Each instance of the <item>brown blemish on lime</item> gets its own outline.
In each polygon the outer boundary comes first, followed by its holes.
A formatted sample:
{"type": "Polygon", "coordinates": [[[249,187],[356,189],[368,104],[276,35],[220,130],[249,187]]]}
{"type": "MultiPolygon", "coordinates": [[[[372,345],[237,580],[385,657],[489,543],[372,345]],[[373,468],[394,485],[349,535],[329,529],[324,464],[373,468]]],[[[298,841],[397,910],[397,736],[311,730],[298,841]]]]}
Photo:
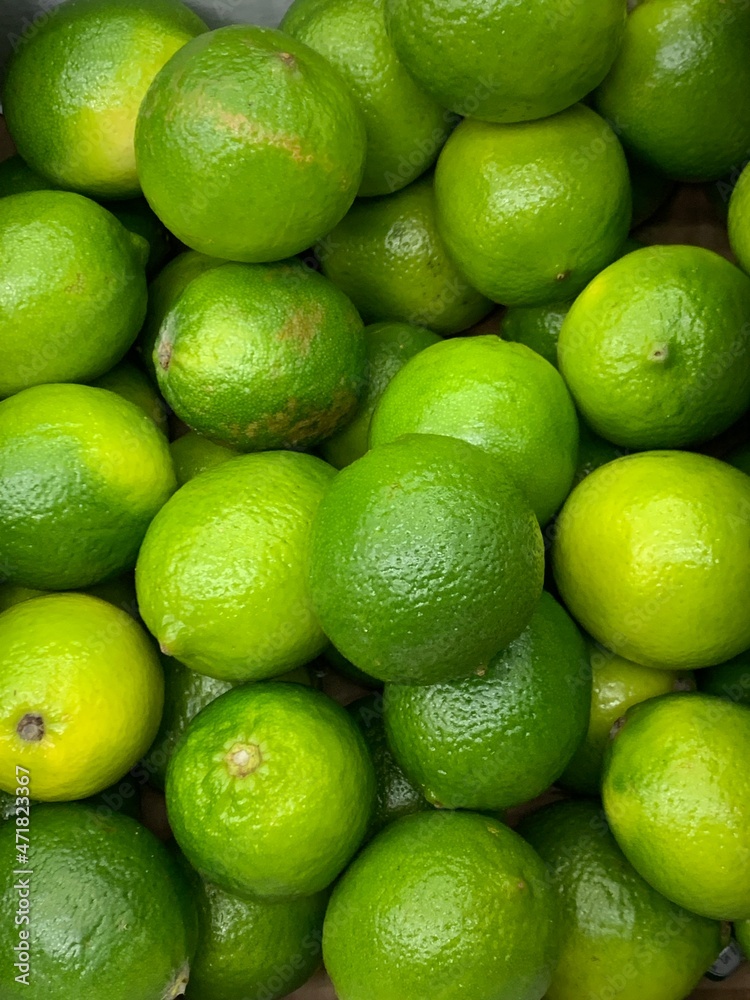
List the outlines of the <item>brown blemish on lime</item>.
{"type": "Polygon", "coordinates": [[[294,342],[300,349],[302,354],[308,354],[312,344],[322,325],[324,318],[324,309],[319,303],[307,308],[295,310],[279,329],[276,335],[278,340],[282,342],[294,342]]]}
{"type": "Polygon", "coordinates": [[[616,720],[610,730],[609,735],[609,740],[614,740],[618,734],[624,726],[626,722],[626,717],[622,716],[616,720]]]}
{"type": "Polygon", "coordinates": [[[570,270],[565,270],[567,271],[560,272],[556,274],[555,279],[558,283],[568,279],[570,276],[570,270]]]}
{"type": "Polygon", "coordinates": [[[227,753],[225,760],[228,772],[233,777],[244,778],[255,772],[260,766],[263,760],[259,745],[253,743],[235,743],[227,753]]]}
{"type": "Polygon", "coordinates": [[[45,727],[43,717],[37,713],[26,713],[19,722],[16,728],[17,732],[21,739],[27,742],[39,742],[43,739],[45,732],[45,727]]]}
{"type": "Polygon", "coordinates": [[[667,361],[669,357],[669,346],[665,343],[654,345],[648,355],[648,360],[662,363],[667,361]]]}
{"type": "Polygon", "coordinates": [[[218,121],[225,126],[228,130],[236,135],[242,135],[244,139],[265,146],[271,146],[288,152],[294,161],[300,163],[312,162],[315,158],[313,154],[303,152],[302,142],[299,137],[267,128],[261,123],[250,118],[244,114],[223,111],[217,114],[218,121]]]}
{"type": "Polygon", "coordinates": [[[288,66],[291,67],[296,67],[297,63],[295,56],[287,52],[280,52],[279,55],[280,60],[288,66]]]}
{"type": "Polygon", "coordinates": [[[171,649],[166,643],[160,643],[159,648],[162,653],[167,656],[172,656],[171,649]]]}
{"type": "Polygon", "coordinates": [[[168,337],[160,337],[157,347],[157,358],[159,366],[165,371],[169,368],[173,351],[173,343],[168,337]]]}
{"type": "Polygon", "coordinates": [[[165,991],[162,996],[162,1000],[175,1000],[179,997],[184,995],[189,982],[189,975],[190,971],[189,964],[186,962],[178,971],[173,979],[167,986],[165,991]]]}

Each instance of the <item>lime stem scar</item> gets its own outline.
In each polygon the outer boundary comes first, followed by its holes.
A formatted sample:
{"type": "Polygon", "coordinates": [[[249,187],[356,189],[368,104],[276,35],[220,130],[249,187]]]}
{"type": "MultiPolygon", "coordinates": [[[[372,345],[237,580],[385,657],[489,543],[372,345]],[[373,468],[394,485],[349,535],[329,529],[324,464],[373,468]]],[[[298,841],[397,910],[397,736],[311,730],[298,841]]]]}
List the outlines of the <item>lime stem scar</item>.
{"type": "Polygon", "coordinates": [[[45,733],[44,721],[41,715],[34,713],[27,713],[22,717],[17,726],[17,732],[23,741],[32,742],[37,742],[41,741],[45,733]]]}
{"type": "Polygon", "coordinates": [[[255,772],[261,764],[263,759],[259,746],[253,743],[242,744],[238,743],[232,746],[225,758],[228,771],[234,777],[243,778],[255,772]]]}

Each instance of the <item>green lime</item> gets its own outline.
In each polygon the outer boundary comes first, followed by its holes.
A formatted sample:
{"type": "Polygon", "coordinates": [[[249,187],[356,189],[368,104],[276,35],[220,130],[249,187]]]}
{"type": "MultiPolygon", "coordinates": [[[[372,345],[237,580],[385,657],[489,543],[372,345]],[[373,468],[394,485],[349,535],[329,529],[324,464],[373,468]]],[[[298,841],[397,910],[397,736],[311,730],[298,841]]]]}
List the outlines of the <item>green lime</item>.
{"type": "Polygon", "coordinates": [[[228,894],[210,883],[202,882],[197,898],[200,926],[199,946],[191,967],[186,1000],[281,1000],[307,980],[320,963],[322,927],[327,901],[327,892],[290,900],[244,899],[228,894]]]}
{"type": "Polygon", "coordinates": [[[234,449],[214,442],[192,431],[190,431],[170,444],[170,449],[177,479],[178,485],[182,486],[191,479],[210,468],[217,466],[235,457],[240,453],[234,449]]]}
{"type": "Polygon", "coordinates": [[[621,656],[644,665],[673,670],[707,666],[722,662],[750,647],[750,618],[745,614],[750,598],[750,563],[745,557],[750,547],[750,477],[709,456],[680,452],[648,452],[622,457],[594,471],[575,488],[559,515],[553,557],[555,576],[562,597],[575,618],[598,641],[621,656]]]}
{"type": "Polygon", "coordinates": [[[235,681],[272,677],[309,662],[324,650],[327,641],[314,615],[306,574],[312,519],[335,471],[313,456],[288,452],[268,452],[236,458],[205,472],[183,486],[155,518],[141,548],[136,574],[138,601],[142,617],[161,645],[162,651],[198,671],[224,680],[235,681]]]}
{"type": "Polygon", "coordinates": [[[88,586],[132,568],[149,523],[175,489],[175,479],[166,439],[141,409],[112,392],[86,386],[60,384],[32,387],[0,403],[0,560],[8,581],[37,589],[70,589],[88,586]]]}
{"type": "Polygon", "coordinates": [[[79,799],[103,790],[135,764],[153,740],[161,717],[164,695],[164,681],[156,652],[146,632],[125,612],[97,598],[80,594],[56,594],[25,601],[0,614],[0,787],[9,792],[16,787],[16,767],[21,766],[31,774],[33,798],[46,801],[79,799]]]}
{"type": "Polygon", "coordinates": [[[376,448],[338,474],[319,507],[313,527],[310,564],[313,607],[326,634],[345,657],[367,673],[382,680],[409,683],[433,683],[485,669],[491,657],[527,626],[541,593],[543,570],[542,536],[532,511],[498,462],[478,448],[463,441],[435,435],[410,435],[396,442],[376,448]]]}
{"type": "Polygon", "coordinates": [[[339,674],[358,685],[365,688],[382,689],[384,685],[383,681],[368,674],[357,667],[343,656],[333,645],[329,645],[323,652],[323,660],[339,674]]]}
{"type": "MultiPolygon", "coordinates": [[[[98,815],[107,817],[112,813],[121,813],[136,820],[141,819],[140,799],[135,786],[128,780],[124,780],[86,799],[82,803],[97,811],[98,815]],[[127,790],[127,795],[120,794],[122,790],[127,790]]],[[[16,790],[11,794],[0,790],[0,823],[6,820],[13,819],[18,815],[25,816],[29,807],[33,808],[39,803],[33,798],[27,801],[26,789],[20,798],[15,794],[16,790]]]]}
{"type": "Polygon", "coordinates": [[[34,598],[46,595],[48,591],[29,588],[13,584],[4,583],[0,585],[0,612],[4,611],[16,605],[34,598]]]}
{"type": "Polygon", "coordinates": [[[599,797],[604,757],[612,728],[631,706],[651,698],[677,691],[695,690],[693,674],[646,667],[623,658],[589,640],[588,651],[593,674],[590,719],[587,733],[557,783],[577,793],[599,797]]]}
{"type": "Polygon", "coordinates": [[[323,956],[338,997],[349,1000],[422,1000],[426,997],[466,997],[475,1000],[539,1000],[549,985],[559,949],[558,907],[541,858],[520,837],[497,820],[474,813],[429,812],[406,817],[390,825],[361,853],[335,888],[324,923],[323,956]]]}
{"type": "Polygon", "coordinates": [[[750,754],[750,708],[702,693],[677,693],[653,699],[631,707],[612,739],[605,761],[602,794],[607,817],[617,841],[636,870],[659,892],[692,912],[716,919],[750,919],[750,783],[743,763],[750,754]]]}
{"type": "Polygon", "coordinates": [[[56,186],[30,168],[24,161],[20,155],[16,154],[0,163],[0,197],[40,190],[48,190],[56,186]]]}
{"type": "Polygon", "coordinates": [[[692,914],[664,898],[639,876],[617,846],[598,803],[567,801],[546,806],[523,822],[519,831],[539,853],[546,864],[562,907],[562,953],[545,998],[554,1000],[684,1000],[718,956],[724,944],[721,923],[692,914]]]}
{"type": "Polygon", "coordinates": [[[572,298],[616,255],[627,235],[631,219],[631,195],[627,164],[616,135],[605,121],[584,105],[578,105],[542,121],[503,125],[465,119],[452,134],[439,157],[435,178],[438,229],[452,258],[474,287],[494,301],[510,306],[542,304],[572,298]]]}
{"type": "Polygon", "coordinates": [[[361,183],[366,148],[365,129],[360,112],[343,79],[323,57],[304,44],[276,30],[248,25],[231,25],[197,37],[182,48],[155,78],[140,108],[135,139],[139,179],[151,207],[176,237],[195,250],[232,260],[258,262],[283,259],[304,250],[328,232],[345,215],[361,183]]]}
{"type": "Polygon", "coordinates": [[[306,896],[327,887],[351,859],[365,835],[374,809],[375,783],[373,768],[362,735],[346,711],[322,693],[294,684],[262,683],[237,687],[212,702],[192,721],[173,755],[167,773],[167,804],[174,835],[191,864],[204,876],[226,890],[245,896],[306,896]]]}
{"type": "Polygon", "coordinates": [[[546,524],[569,494],[575,472],[578,446],[578,422],[573,402],[560,374],[550,364],[525,345],[510,343],[492,335],[447,340],[426,349],[411,359],[389,384],[377,405],[370,428],[370,444],[374,447],[391,442],[406,434],[434,434],[460,438],[478,446],[500,460],[503,467],[528,500],[541,524],[546,524]]]}
{"type": "Polygon", "coordinates": [[[530,623],[521,635],[492,659],[483,675],[429,686],[387,685],[385,691],[385,722],[389,741],[397,761],[430,802],[440,807],[498,811],[533,799],[551,785],[562,772],[585,735],[589,716],[591,672],[582,636],[564,609],[545,592],[530,623]]]}
{"type": "Polygon", "coordinates": [[[734,3],[718,16],[713,0],[652,0],[640,4],[630,13],[623,44],[614,65],[595,96],[599,111],[612,122],[624,144],[644,162],[678,181],[716,180],[746,159],[750,145],[750,104],[736,97],[750,89],[750,64],[745,56],[750,38],[750,7],[734,3]]]}
{"type": "Polygon", "coordinates": [[[440,334],[451,334],[468,328],[483,318],[492,308],[492,303],[468,284],[451,259],[437,230],[432,176],[427,176],[392,195],[379,198],[358,200],[346,216],[315,248],[323,272],[349,296],[366,322],[395,321],[426,327],[440,334]]]}
{"type": "Polygon", "coordinates": [[[112,814],[103,819],[93,808],[77,804],[32,806],[28,851],[19,851],[14,823],[0,824],[0,942],[7,960],[0,965],[0,994],[8,1000],[40,1000],[69,993],[83,1000],[171,1000],[182,994],[188,981],[194,917],[185,879],[166,848],[146,829],[130,817],[112,814]],[[29,874],[15,874],[28,868],[29,874]],[[28,853],[27,864],[20,861],[28,853]]]}
{"type": "Polygon", "coordinates": [[[160,389],[178,417],[198,433],[243,450],[256,451],[282,447],[300,449],[315,445],[339,428],[354,412],[366,380],[366,359],[362,320],[348,298],[329,280],[297,260],[270,264],[225,264],[193,278],[164,318],[154,347],[154,362],[160,389]]]}
{"type": "Polygon", "coordinates": [[[704,248],[691,246],[650,246],[626,255],[601,272],[576,299],[563,324],[558,343],[559,366],[582,414],[594,430],[614,443],[634,448],[679,447],[714,437],[737,420],[750,404],[750,278],[724,258],[704,248]]]}
{"type": "Polygon", "coordinates": [[[364,174],[358,193],[362,196],[389,194],[404,187],[432,165],[452,126],[452,116],[420,89],[398,59],[386,29],[384,14],[385,0],[295,0],[282,20],[281,30],[319,52],[335,67],[350,88],[365,125],[367,145],[364,174]]]}
{"type": "Polygon", "coordinates": [[[375,772],[377,789],[376,805],[369,832],[375,834],[395,820],[407,815],[426,810],[430,808],[422,794],[409,780],[396,760],[387,739],[383,714],[383,697],[379,694],[372,694],[359,699],[349,705],[349,711],[361,731],[371,756],[375,772]]]}
{"type": "Polygon", "coordinates": [[[746,167],[742,172],[735,186],[730,199],[728,213],[728,225],[731,247],[741,266],[746,272],[750,272],[750,170],[746,167]]]}
{"type": "Polygon", "coordinates": [[[749,475],[750,475],[750,442],[746,442],[733,450],[730,454],[726,456],[726,461],[730,464],[749,475]]]}
{"type": "Polygon", "coordinates": [[[584,420],[579,419],[579,437],[578,460],[574,481],[576,485],[597,468],[629,453],[628,449],[623,448],[599,436],[588,426],[584,420]]]}
{"type": "Polygon", "coordinates": [[[322,457],[336,468],[343,468],[364,455],[368,449],[368,437],[372,415],[379,400],[390,382],[409,359],[426,348],[440,342],[440,336],[424,328],[398,322],[379,322],[366,327],[364,331],[367,360],[367,374],[365,391],[354,414],[345,425],[322,443],[320,450],[322,457]]]}
{"type": "Polygon", "coordinates": [[[131,199],[133,200],[108,202],[104,205],[121,223],[125,228],[145,239],[149,247],[149,254],[146,264],[147,274],[152,275],[163,267],[171,251],[173,242],[171,235],[157,217],[143,198],[131,199]]]}
{"type": "Polygon", "coordinates": [[[155,389],[151,381],[139,366],[129,361],[123,361],[95,381],[94,385],[115,393],[139,407],[165,435],[168,431],[168,408],[165,402],[155,389]]]}
{"type": "Polygon", "coordinates": [[[36,191],[0,199],[0,344],[4,361],[0,375],[0,397],[8,396],[30,386],[48,382],[87,381],[98,377],[120,360],[134,340],[145,314],[147,293],[144,266],[146,255],[146,242],[130,233],[107,211],[80,195],[58,191],[36,191]]]}
{"type": "Polygon", "coordinates": [[[700,671],[698,675],[698,682],[700,691],[746,705],[750,708],[750,650],[746,650],[729,661],[700,671]]]}
{"type": "Polygon", "coordinates": [[[177,0],[150,0],[146,5],[123,0],[72,0],[34,20],[34,30],[25,34],[8,67],[2,95],[3,111],[10,131],[21,155],[32,168],[58,185],[100,198],[129,198],[140,193],[134,149],[134,133],[139,107],[155,75],[186,42],[207,29],[203,21],[177,0]]]}
{"type": "Polygon", "coordinates": [[[611,66],[623,38],[626,13],[625,0],[576,0],[576,4],[562,5],[556,0],[540,0],[530,5],[509,0],[386,0],[388,29],[396,51],[415,80],[441,104],[464,116],[495,122],[515,122],[547,117],[581,100],[601,82],[611,66]]]}

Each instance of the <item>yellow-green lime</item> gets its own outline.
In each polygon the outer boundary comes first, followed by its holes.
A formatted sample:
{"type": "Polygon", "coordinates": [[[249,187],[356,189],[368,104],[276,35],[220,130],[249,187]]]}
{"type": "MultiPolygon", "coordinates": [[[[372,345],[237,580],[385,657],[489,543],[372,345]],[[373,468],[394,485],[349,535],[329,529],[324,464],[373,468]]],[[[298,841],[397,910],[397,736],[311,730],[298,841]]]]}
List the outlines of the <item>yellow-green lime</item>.
{"type": "Polygon", "coordinates": [[[87,386],[61,384],[32,387],[0,403],[0,563],[9,582],[37,589],[62,590],[86,587],[133,568],[148,524],[175,490],[176,483],[166,438],[140,408],[112,392],[87,386]]]}
{"type": "Polygon", "coordinates": [[[279,260],[304,250],[334,227],[348,209],[361,183],[366,151],[365,127],[356,103],[342,77],[318,52],[277,30],[249,25],[230,25],[195,38],[170,60],[151,85],[139,111],[135,142],[139,178],[150,205],[172,233],[191,248],[218,257],[250,262],[279,260]]]}
{"type": "Polygon", "coordinates": [[[596,106],[611,121],[625,145],[645,163],[680,181],[714,181],[746,161],[750,146],[750,103],[737,97],[750,89],[750,64],[745,57],[750,39],[750,8],[732,2],[724,16],[717,16],[716,4],[710,0],[651,0],[639,4],[629,15],[623,44],[610,73],[596,93],[596,106]]]}
{"type": "Polygon", "coordinates": [[[307,571],[312,519],[334,475],[334,470],[317,457],[289,452],[269,452],[239,457],[204,472],[182,487],[154,520],[142,546],[135,575],[141,615],[165,652],[198,671],[230,682],[273,677],[307,663],[322,652],[327,642],[313,611],[307,571]]]}
{"type": "Polygon", "coordinates": [[[5,197],[10,195],[32,191],[53,189],[55,185],[30,168],[19,154],[14,154],[0,163],[0,197],[5,197]]]}
{"type": "Polygon", "coordinates": [[[530,620],[541,593],[543,570],[543,547],[540,529],[529,505],[496,458],[458,438],[415,434],[376,448],[338,474],[317,511],[312,534],[310,569],[312,604],[325,633],[344,656],[362,670],[379,679],[401,683],[435,683],[484,670],[494,654],[520,634],[530,620]]]}
{"type": "Polygon", "coordinates": [[[492,308],[492,303],[468,284],[448,254],[437,229],[432,176],[427,176],[390,196],[358,200],[343,220],[315,248],[324,273],[350,297],[366,322],[395,321],[426,327],[440,334],[451,334],[468,328],[483,318],[492,308]]]}
{"type": "Polygon", "coordinates": [[[420,89],[398,59],[386,29],[383,0],[295,0],[282,20],[281,29],[294,38],[305,43],[329,60],[349,86],[364,121],[367,139],[367,154],[359,195],[368,196],[388,194],[400,189],[422,174],[433,163],[453,124],[453,117],[437,102],[420,89]]]}
{"type": "Polygon", "coordinates": [[[244,451],[311,447],[329,436],[352,415],[364,390],[367,363],[362,321],[350,300],[330,281],[298,260],[267,264],[227,263],[194,277],[164,317],[154,348],[154,362],[160,390],[178,417],[196,432],[244,451]]]}
{"type": "Polygon", "coordinates": [[[192,431],[171,442],[170,449],[178,485],[182,486],[191,479],[210,468],[221,464],[237,456],[239,452],[227,446],[218,444],[192,431]]]}
{"type": "Polygon", "coordinates": [[[102,600],[83,594],[56,594],[25,601],[0,614],[0,787],[9,792],[16,787],[16,767],[24,767],[31,775],[33,798],[49,801],[84,798],[106,788],[131,768],[152,742],[163,710],[164,680],[155,649],[145,631],[127,613],[102,600]]]}
{"type": "Polygon", "coordinates": [[[562,5],[556,0],[540,0],[530,5],[509,0],[386,0],[388,29],[396,51],[413,77],[444,106],[467,117],[497,122],[515,122],[547,117],[581,100],[602,81],[616,57],[623,36],[627,9],[625,0],[579,0],[575,4],[562,5]]]}
{"type": "Polygon", "coordinates": [[[131,402],[145,412],[160,430],[166,434],[168,430],[168,407],[142,369],[132,362],[127,360],[120,363],[96,380],[94,385],[112,392],[131,402]]]}
{"type": "Polygon", "coordinates": [[[560,374],[549,363],[525,345],[510,343],[492,335],[450,339],[425,349],[409,361],[387,386],[373,414],[370,430],[370,445],[374,447],[391,442],[406,434],[434,434],[460,438],[482,448],[497,459],[528,500],[541,524],[546,524],[570,492],[576,466],[578,443],[578,421],[573,402],[560,374]]]}
{"type": "Polygon", "coordinates": [[[495,819],[474,813],[437,811],[405,817],[390,825],[361,853],[334,889],[324,924],[323,945],[324,961],[340,1000],[422,1000],[426,997],[470,997],[474,1000],[540,1000],[549,985],[559,951],[559,907],[540,857],[521,837],[495,819]]]}
{"type": "Polygon", "coordinates": [[[684,1000],[716,959],[726,942],[721,923],[688,912],[660,895],[633,869],[614,840],[598,803],[569,801],[550,804],[523,821],[519,831],[541,855],[561,904],[562,953],[545,997],[552,1000],[684,1000]]]}
{"type": "MultiPolygon", "coordinates": [[[[109,602],[139,620],[133,573],[120,575],[83,589],[79,592],[88,594],[109,602]]],[[[28,588],[18,585],[6,583],[0,585],[0,612],[36,597],[45,596],[52,591],[28,588]]]]}
{"type": "Polygon", "coordinates": [[[750,650],[747,650],[732,659],[722,664],[702,670],[697,676],[700,691],[746,705],[750,707],[750,650]]]}
{"type": "Polygon", "coordinates": [[[649,700],[632,707],[613,736],[605,761],[602,795],[608,821],[614,835],[631,864],[659,892],[690,911],[715,919],[750,919],[750,778],[741,763],[750,756],[750,708],[702,693],[676,693],[649,700]]]}
{"type": "Polygon", "coordinates": [[[437,225],[448,251],[467,280],[484,295],[507,306],[536,305],[564,300],[575,296],[597,272],[614,258],[628,234],[631,220],[631,196],[627,162],[611,126],[586,106],[577,105],[541,121],[504,125],[465,119],[455,130],[440,154],[435,175],[437,225]]]}
{"type": "Polygon", "coordinates": [[[647,666],[673,670],[715,665],[750,647],[750,621],[745,610],[750,600],[750,563],[745,557],[750,545],[750,477],[714,458],[683,452],[648,452],[622,457],[594,471],[573,490],[558,519],[553,556],[555,576],[562,597],[575,618],[598,641],[621,656],[647,666]]]}
{"type": "Polygon", "coordinates": [[[264,683],[237,687],[212,702],[192,721],[171,760],[167,774],[167,807],[175,837],[190,862],[203,876],[228,891],[247,896],[289,897],[310,895],[327,887],[347,864],[359,846],[370,823],[375,801],[375,777],[371,760],[359,730],[346,711],[322,693],[294,684],[264,683]]]}
{"type": "Polygon", "coordinates": [[[365,391],[354,414],[344,426],[324,441],[319,448],[321,456],[336,468],[343,468],[364,455],[368,449],[368,438],[372,415],[380,398],[392,379],[411,357],[431,346],[440,342],[440,336],[426,329],[399,322],[379,322],[366,327],[364,331],[367,360],[367,371],[365,391]]]}
{"type": "Polygon", "coordinates": [[[140,190],[134,151],[134,134],[138,109],[155,75],[180,47],[207,28],[201,19],[177,0],[149,0],[148,4],[135,4],[127,0],[72,0],[45,13],[22,40],[9,64],[2,95],[4,116],[19,152],[32,168],[60,186],[100,198],[126,198],[136,196],[140,190]]]}
{"type": "Polygon", "coordinates": [[[147,291],[144,267],[147,254],[146,241],[128,231],[106,210],[81,195],[59,191],[34,191],[0,199],[0,346],[4,360],[0,377],[0,398],[34,385],[51,382],[88,381],[98,377],[119,361],[133,342],[145,315],[147,291]]]}

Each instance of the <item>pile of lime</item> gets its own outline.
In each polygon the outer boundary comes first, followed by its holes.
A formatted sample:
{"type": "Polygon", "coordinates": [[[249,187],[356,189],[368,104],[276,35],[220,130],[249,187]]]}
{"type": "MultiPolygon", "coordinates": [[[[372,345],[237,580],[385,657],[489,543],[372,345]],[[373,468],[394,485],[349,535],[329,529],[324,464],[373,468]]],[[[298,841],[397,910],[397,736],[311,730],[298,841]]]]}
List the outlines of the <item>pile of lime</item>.
{"type": "Polygon", "coordinates": [[[293,0],[278,28],[229,23],[243,5],[162,0],[62,0],[19,26],[0,89],[9,142],[0,170],[0,999],[5,1000],[566,1000],[686,1000],[705,974],[727,978],[750,952],[750,167],[750,6],[733,0],[293,0]],[[713,202],[729,206],[680,245],[665,236],[676,208],[713,202]],[[209,29],[197,10],[229,22],[209,29]]]}

